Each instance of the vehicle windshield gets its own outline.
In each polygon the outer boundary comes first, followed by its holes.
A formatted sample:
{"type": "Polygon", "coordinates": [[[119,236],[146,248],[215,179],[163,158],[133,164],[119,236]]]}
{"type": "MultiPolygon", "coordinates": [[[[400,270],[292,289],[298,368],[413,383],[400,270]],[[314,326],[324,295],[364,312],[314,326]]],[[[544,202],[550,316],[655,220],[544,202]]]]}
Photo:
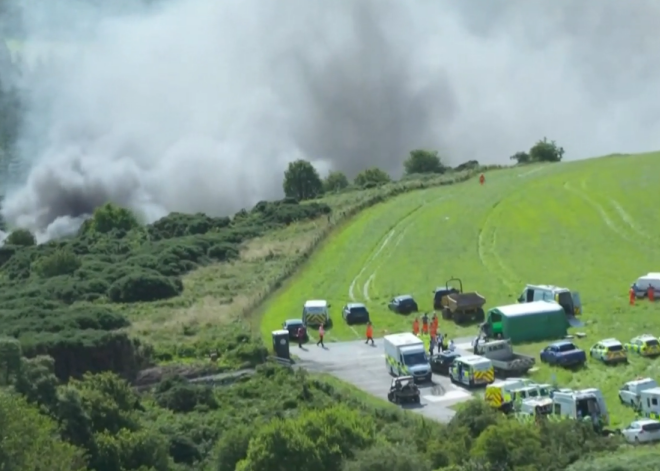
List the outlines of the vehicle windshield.
{"type": "Polygon", "coordinates": [[[537,390],[530,390],[528,393],[529,397],[538,397],[539,395],[539,391],[537,390]]]}
{"type": "Polygon", "coordinates": [[[564,352],[571,351],[575,350],[576,348],[574,345],[569,343],[570,344],[562,344],[558,347],[558,351],[560,352],[564,352]]]}
{"type": "Polygon", "coordinates": [[[367,313],[367,309],[364,307],[353,307],[349,310],[353,314],[365,314],[367,313]]]}
{"type": "Polygon", "coordinates": [[[544,396],[549,396],[549,390],[546,388],[540,388],[540,395],[546,397],[544,396]]]}
{"type": "Polygon", "coordinates": [[[404,354],[404,364],[408,366],[412,366],[429,363],[428,362],[425,352],[418,352],[414,353],[404,354]]]}
{"type": "Polygon", "coordinates": [[[623,346],[621,345],[610,345],[612,346],[608,346],[607,349],[609,351],[619,351],[623,350],[623,346]]]}
{"type": "Polygon", "coordinates": [[[646,342],[646,346],[651,346],[651,347],[660,345],[660,341],[659,343],[658,340],[647,340],[646,342]]]}

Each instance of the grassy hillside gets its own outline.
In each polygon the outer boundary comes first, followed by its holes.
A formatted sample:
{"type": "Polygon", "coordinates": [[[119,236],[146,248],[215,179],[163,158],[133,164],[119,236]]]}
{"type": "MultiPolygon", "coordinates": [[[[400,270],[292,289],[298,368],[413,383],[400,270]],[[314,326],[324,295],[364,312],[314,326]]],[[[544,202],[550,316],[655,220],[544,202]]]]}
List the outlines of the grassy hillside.
{"type": "MultiPolygon", "coordinates": [[[[641,333],[660,335],[660,304],[639,303],[634,307],[628,306],[627,291],[631,282],[642,274],[660,269],[660,249],[657,245],[660,216],[649,203],[657,193],[655,170],[658,153],[633,156],[616,156],[563,164],[508,169],[487,174],[487,183],[481,188],[476,181],[406,194],[366,210],[338,232],[333,233],[299,273],[264,306],[262,332],[265,337],[287,317],[298,317],[303,301],[312,298],[326,298],[334,305],[335,324],[328,334],[328,340],[348,340],[363,336],[362,328],[347,327],[340,318],[340,307],[352,299],[368,304],[377,333],[410,330],[410,321],[387,311],[386,304],[393,295],[414,294],[422,310],[432,310],[431,290],[454,275],[463,279],[465,290],[475,290],[487,297],[487,307],[514,303],[526,283],[563,285],[582,293],[586,338],[577,342],[586,349],[601,338],[616,337],[624,342],[641,333]]],[[[533,377],[549,382],[554,374],[560,384],[573,387],[598,386],[605,392],[615,422],[632,418],[631,412],[618,406],[617,391],[621,384],[640,375],[660,377],[660,362],[632,357],[629,365],[609,368],[593,362],[577,375],[543,366],[533,377]]],[[[476,334],[475,327],[457,328],[453,323],[441,322],[440,330],[457,337],[476,334]]],[[[543,344],[525,345],[521,350],[537,355],[543,344]]]]}

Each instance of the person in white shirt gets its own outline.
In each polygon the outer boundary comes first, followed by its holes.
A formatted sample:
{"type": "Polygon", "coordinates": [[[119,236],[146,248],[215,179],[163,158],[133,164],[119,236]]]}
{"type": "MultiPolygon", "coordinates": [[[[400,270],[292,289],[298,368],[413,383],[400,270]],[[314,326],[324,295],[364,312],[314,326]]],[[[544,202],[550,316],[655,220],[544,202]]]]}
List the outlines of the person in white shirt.
{"type": "Polygon", "coordinates": [[[454,342],[452,339],[449,344],[449,350],[450,352],[454,352],[456,347],[455,346],[454,342]]]}

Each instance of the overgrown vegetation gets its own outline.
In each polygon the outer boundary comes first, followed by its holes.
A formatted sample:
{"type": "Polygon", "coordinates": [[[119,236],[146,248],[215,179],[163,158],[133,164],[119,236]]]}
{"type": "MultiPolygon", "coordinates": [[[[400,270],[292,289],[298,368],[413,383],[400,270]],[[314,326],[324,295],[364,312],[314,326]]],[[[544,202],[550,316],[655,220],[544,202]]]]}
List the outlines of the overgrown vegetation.
{"type": "MultiPolygon", "coordinates": [[[[339,388],[309,374],[269,364],[261,365],[254,375],[226,381],[223,386],[190,383],[178,377],[168,378],[147,394],[137,395],[124,380],[110,373],[89,375],[62,385],[54,375],[52,358],[38,357],[31,360],[21,359],[0,392],[0,420],[4,426],[0,444],[0,468],[28,471],[47,469],[54,471],[91,469],[101,471],[155,470],[258,471],[288,470],[359,471],[387,469],[391,471],[472,470],[499,470],[560,471],[572,464],[574,470],[589,470],[592,457],[620,449],[620,439],[596,436],[590,427],[574,421],[540,424],[521,423],[495,412],[478,400],[465,404],[449,424],[442,425],[389,406],[364,403],[349,389],[339,388]]],[[[621,462],[625,454],[615,458],[598,458],[602,470],[615,470],[609,463],[621,462]]]]}
{"type": "MultiPolygon", "coordinates": [[[[158,301],[178,296],[183,290],[182,276],[198,267],[221,262],[228,263],[237,258],[242,244],[271,230],[297,222],[316,219],[330,213],[330,207],[325,203],[298,204],[294,199],[276,202],[261,202],[250,211],[243,211],[233,218],[212,218],[202,214],[188,215],[174,213],[145,227],[140,227],[131,212],[109,204],[97,209],[93,217],[85,223],[77,237],[35,246],[30,234],[23,230],[12,233],[0,251],[0,316],[3,334],[18,338],[27,356],[47,354],[55,359],[58,378],[78,377],[85,372],[111,370],[130,378],[153,361],[153,350],[129,336],[125,329],[130,324],[125,315],[112,306],[158,301]]],[[[240,340],[233,342],[221,337],[222,344],[206,345],[207,351],[220,352],[221,356],[243,347],[240,340]]],[[[263,351],[255,345],[251,353],[243,351],[240,356],[249,363],[262,360],[263,351]]]]}

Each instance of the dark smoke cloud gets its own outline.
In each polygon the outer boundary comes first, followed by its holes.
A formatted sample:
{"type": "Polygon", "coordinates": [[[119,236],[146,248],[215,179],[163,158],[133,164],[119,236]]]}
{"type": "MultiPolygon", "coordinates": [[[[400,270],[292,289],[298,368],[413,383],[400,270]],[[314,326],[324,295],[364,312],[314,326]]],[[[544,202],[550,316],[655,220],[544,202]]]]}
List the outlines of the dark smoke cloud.
{"type": "Polygon", "coordinates": [[[20,148],[27,175],[9,190],[2,212],[9,223],[38,231],[43,239],[67,233],[99,204],[109,201],[128,206],[150,221],[172,211],[199,211],[224,215],[262,200],[281,196],[281,178],[287,163],[300,157],[312,160],[323,173],[335,168],[353,176],[362,169],[376,165],[398,176],[408,150],[419,147],[438,149],[450,164],[476,159],[482,162],[507,162],[509,156],[544,136],[556,139],[573,159],[613,152],[660,148],[658,40],[656,25],[660,23],[660,4],[655,0],[579,2],[572,0],[336,0],[331,2],[239,0],[171,0],[144,6],[134,2],[31,1],[18,9],[28,39],[22,75],[29,105],[20,148]],[[28,58],[43,46],[50,53],[43,63],[28,58]]]}

